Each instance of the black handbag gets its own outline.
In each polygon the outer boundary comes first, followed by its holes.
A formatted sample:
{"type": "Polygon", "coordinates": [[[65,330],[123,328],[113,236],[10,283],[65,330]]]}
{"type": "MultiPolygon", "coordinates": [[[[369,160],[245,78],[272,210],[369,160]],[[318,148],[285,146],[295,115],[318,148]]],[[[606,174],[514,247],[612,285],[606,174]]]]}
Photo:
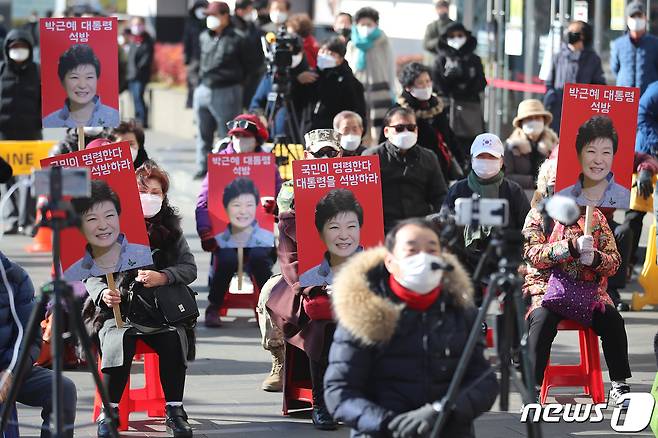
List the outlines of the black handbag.
{"type": "Polygon", "coordinates": [[[154,288],[155,305],[166,322],[170,325],[179,325],[194,326],[200,314],[195,296],[197,294],[185,284],[175,283],[154,288]]]}

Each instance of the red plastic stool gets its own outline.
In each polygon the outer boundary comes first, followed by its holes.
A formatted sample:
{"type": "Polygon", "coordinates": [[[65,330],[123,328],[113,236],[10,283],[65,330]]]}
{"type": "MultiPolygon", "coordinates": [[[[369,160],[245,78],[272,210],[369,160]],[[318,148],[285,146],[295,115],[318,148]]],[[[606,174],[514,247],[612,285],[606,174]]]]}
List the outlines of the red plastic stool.
{"type": "MultiPolygon", "coordinates": [[[[139,340],[137,342],[135,357],[142,354],[144,358],[144,370],[145,386],[141,388],[130,388],[130,377],[127,383],[119,405],[119,430],[124,431],[128,429],[129,418],[130,412],[147,412],[149,417],[165,417],[165,403],[164,394],[161,386],[159,368],[159,359],[157,354],[146,344],[139,340]]],[[[102,403],[99,392],[96,391],[94,403],[94,408],[92,421],[96,420],[101,410],[102,403]]],[[[98,367],[100,372],[101,367],[99,359],[98,367]]]]}
{"type": "Polygon", "coordinates": [[[225,292],[223,303],[219,311],[219,316],[226,316],[229,309],[253,309],[256,319],[258,316],[256,309],[258,303],[260,292],[258,285],[253,277],[250,276],[253,287],[252,292],[246,293],[234,293],[229,290],[225,292]]]}
{"type": "Polygon", "coordinates": [[[558,330],[579,330],[580,363],[575,365],[551,365],[550,360],[546,368],[540,394],[540,402],[544,404],[550,387],[583,387],[585,394],[591,396],[594,403],[605,403],[605,397],[600,360],[599,343],[598,337],[594,331],[570,320],[562,320],[558,326],[558,330]]]}
{"type": "Polygon", "coordinates": [[[310,377],[309,359],[304,351],[291,344],[285,343],[285,350],[283,394],[283,415],[288,415],[289,410],[298,409],[307,409],[313,407],[312,388],[310,377]]]}

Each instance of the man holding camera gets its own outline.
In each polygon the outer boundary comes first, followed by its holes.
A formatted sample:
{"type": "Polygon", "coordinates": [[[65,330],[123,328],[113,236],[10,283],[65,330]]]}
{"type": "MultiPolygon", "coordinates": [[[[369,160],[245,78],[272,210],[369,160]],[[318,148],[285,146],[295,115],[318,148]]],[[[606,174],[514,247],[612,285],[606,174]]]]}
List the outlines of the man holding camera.
{"type": "Polygon", "coordinates": [[[207,16],[206,21],[207,30],[199,36],[201,53],[200,66],[201,83],[194,92],[193,104],[198,130],[196,147],[198,171],[195,175],[195,179],[202,179],[207,171],[207,156],[211,150],[216,130],[220,139],[227,136],[226,123],[236,117],[242,110],[242,84],[248,67],[246,60],[248,49],[245,39],[237,33],[231,21],[229,7],[225,2],[211,2],[205,11],[207,16]]]}
{"type": "MultiPolygon", "coordinates": [[[[506,199],[509,204],[509,218],[507,228],[521,232],[526,216],[530,209],[530,204],[522,188],[515,182],[506,178],[502,170],[504,150],[502,142],[495,134],[485,133],[477,136],[473,142],[470,150],[472,170],[466,178],[459,181],[451,187],[441,209],[454,215],[455,211],[455,201],[459,198],[471,198],[475,193],[479,198],[506,199]]],[[[461,258],[472,275],[491,239],[493,227],[483,225],[473,226],[467,224],[464,228],[464,253],[461,258]]],[[[491,270],[485,269],[481,278],[487,277],[491,270]]]]}

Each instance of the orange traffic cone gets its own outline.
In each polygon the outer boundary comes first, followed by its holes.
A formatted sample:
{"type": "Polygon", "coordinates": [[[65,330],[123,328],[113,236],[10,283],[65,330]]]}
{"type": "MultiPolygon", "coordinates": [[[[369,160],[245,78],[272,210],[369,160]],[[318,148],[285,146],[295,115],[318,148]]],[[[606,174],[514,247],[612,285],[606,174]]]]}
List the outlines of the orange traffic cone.
{"type": "Polygon", "coordinates": [[[658,266],[656,262],[657,258],[656,237],[656,220],[649,230],[649,237],[643,269],[638,279],[638,281],[644,290],[644,293],[634,292],[632,298],[631,309],[635,311],[641,310],[646,305],[658,306],[658,290],[656,286],[658,283],[658,266]]]}
{"type": "MultiPolygon", "coordinates": [[[[52,252],[52,231],[46,227],[39,227],[36,235],[34,236],[32,244],[27,246],[25,250],[30,253],[41,252],[52,252]]],[[[41,206],[47,201],[46,197],[39,197],[39,200],[37,204],[37,208],[36,223],[40,223],[41,219],[41,206]]]]}

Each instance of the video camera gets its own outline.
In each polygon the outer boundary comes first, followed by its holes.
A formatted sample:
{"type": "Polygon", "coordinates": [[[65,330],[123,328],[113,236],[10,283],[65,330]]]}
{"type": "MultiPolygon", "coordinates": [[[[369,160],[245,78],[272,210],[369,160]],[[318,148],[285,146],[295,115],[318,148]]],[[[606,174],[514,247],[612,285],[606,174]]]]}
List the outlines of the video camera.
{"type": "Polygon", "coordinates": [[[274,85],[285,85],[289,84],[290,74],[290,69],[292,66],[293,56],[302,50],[302,42],[300,38],[290,34],[286,31],[285,27],[281,27],[276,34],[270,32],[263,38],[262,43],[268,66],[268,72],[271,74],[274,85]]]}

